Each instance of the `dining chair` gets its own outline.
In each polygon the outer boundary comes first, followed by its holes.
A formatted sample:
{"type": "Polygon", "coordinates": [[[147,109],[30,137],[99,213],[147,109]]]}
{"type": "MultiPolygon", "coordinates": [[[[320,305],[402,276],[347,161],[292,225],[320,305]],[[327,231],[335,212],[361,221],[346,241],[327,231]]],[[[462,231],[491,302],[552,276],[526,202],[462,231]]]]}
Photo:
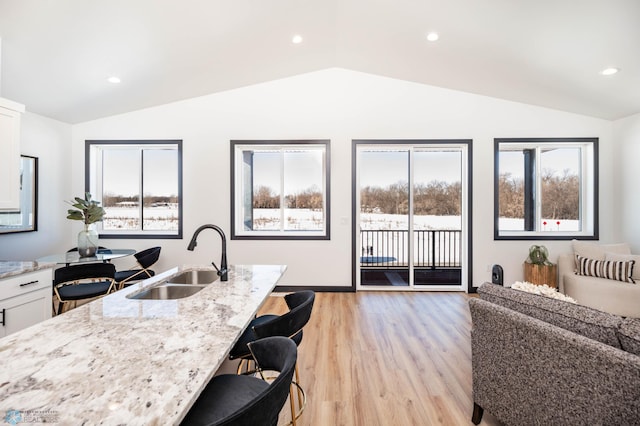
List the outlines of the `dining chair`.
{"type": "Polygon", "coordinates": [[[121,289],[133,283],[133,282],[149,278],[155,275],[155,272],[149,268],[158,261],[162,247],[153,247],[141,251],[134,254],[138,264],[139,268],[121,271],[117,271],[115,275],[115,279],[118,284],[118,288],[121,289]]]}
{"type": "MultiPolygon", "coordinates": [[[[252,320],[230,352],[230,360],[241,359],[238,368],[238,373],[242,372],[244,363],[246,367],[246,372],[254,372],[249,369],[248,363],[251,359],[248,344],[254,340],[271,336],[278,336],[289,337],[298,347],[301,343],[303,336],[303,327],[309,322],[315,298],[315,294],[311,289],[288,294],[283,297],[289,309],[287,313],[281,315],[265,314],[252,320]]],[[[292,381],[290,391],[290,399],[292,418],[291,423],[295,426],[296,420],[302,413],[306,405],[306,395],[300,384],[298,368],[296,362],[295,371],[295,381],[292,381]],[[298,399],[298,410],[295,409],[294,402],[293,387],[297,387],[298,399]]]]}
{"type": "Polygon", "coordinates": [[[58,300],[58,305],[57,314],[61,314],[66,306],[72,302],[75,306],[78,300],[89,299],[105,295],[115,289],[115,266],[110,263],[85,263],[87,264],[72,265],[59,268],[54,271],[53,291],[58,300]]]}
{"type": "Polygon", "coordinates": [[[228,374],[216,376],[209,382],[192,407],[180,425],[187,426],[214,425],[237,426],[252,426],[261,425],[276,426],[279,414],[287,399],[297,359],[297,347],[291,339],[279,336],[275,336],[257,340],[248,344],[249,351],[260,372],[269,371],[280,372],[271,383],[262,378],[244,375],[228,374]]]}

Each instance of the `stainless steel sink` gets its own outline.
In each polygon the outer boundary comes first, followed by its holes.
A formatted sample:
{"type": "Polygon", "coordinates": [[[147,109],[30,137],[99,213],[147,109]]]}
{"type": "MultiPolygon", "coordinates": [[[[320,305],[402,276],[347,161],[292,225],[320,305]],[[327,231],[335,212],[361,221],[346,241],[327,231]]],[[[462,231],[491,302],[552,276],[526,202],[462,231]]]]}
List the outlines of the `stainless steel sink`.
{"type": "Polygon", "coordinates": [[[212,270],[193,270],[183,272],[160,283],[125,296],[130,299],[170,300],[188,297],[202,290],[206,285],[214,282],[219,278],[216,271],[212,270]]]}
{"type": "Polygon", "coordinates": [[[190,285],[180,284],[164,283],[159,285],[153,286],[126,296],[128,299],[141,299],[164,300],[170,300],[184,298],[192,295],[202,290],[206,286],[202,285],[190,285]]]}
{"type": "Polygon", "coordinates": [[[168,283],[187,284],[209,284],[215,281],[219,278],[216,271],[212,270],[193,270],[191,271],[187,271],[168,279],[168,283]]]}

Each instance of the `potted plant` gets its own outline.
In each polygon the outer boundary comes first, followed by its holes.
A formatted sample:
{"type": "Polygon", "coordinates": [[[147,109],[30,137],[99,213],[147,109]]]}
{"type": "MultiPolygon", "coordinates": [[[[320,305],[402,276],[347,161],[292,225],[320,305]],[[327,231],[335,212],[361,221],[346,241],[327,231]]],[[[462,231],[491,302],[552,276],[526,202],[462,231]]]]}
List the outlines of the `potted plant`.
{"type": "Polygon", "coordinates": [[[529,250],[529,255],[526,261],[533,264],[538,265],[552,265],[548,260],[549,253],[546,247],[542,245],[532,245],[529,250]]]}
{"type": "Polygon", "coordinates": [[[98,234],[91,226],[92,224],[103,220],[106,213],[103,207],[100,206],[98,201],[93,200],[90,193],[86,191],[84,199],[77,197],[72,201],[67,202],[74,208],[68,210],[67,218],[73,220],[81,220],[84,224],[84,229],[78,235],[78,252],[81,257],[91,257],[95,255],[98,247],[98,234]]]}
{"type": "Polygon", "coordinates": [[[549,254],[547,248],[543,245],[532,245],[529,250],[529,255],[525,261],[524,268],[525,281],[540,285],[545,284],[551,287],[557,287],[557,272],[556,265],[548,260],[549,254]]]}

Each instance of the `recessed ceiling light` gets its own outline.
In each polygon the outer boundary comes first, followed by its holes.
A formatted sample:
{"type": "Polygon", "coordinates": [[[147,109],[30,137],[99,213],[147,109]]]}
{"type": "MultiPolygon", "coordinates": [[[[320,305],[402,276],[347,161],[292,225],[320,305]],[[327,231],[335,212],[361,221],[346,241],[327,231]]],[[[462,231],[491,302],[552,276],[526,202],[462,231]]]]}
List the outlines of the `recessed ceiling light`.
{"type": "Polygon", "coordinates": [[[611,67],[610,67],[601,71],[601,74],[605,76],[608,76],[613,75],[619,72],[620,70],[619,68],[611,67]]]}
{"type": "Polygon", "coordinates": [[[113,76],[107,79],[108,82],[111,83],[116,84],[121,82],[120,78],[113,76]]]}
{"type": "Polygon", "coordinates": [[[427,40],[430,41],[437,41],[439,38],[439,34],[435,32],[431,32],[427,34],[427,40]]]}
{"type": "Polygon", "coordinates": [[[296,44],[300,44],[303,40],[302,36],[298,35],[294,35],[292,39],[292,43],[296,44]]]}

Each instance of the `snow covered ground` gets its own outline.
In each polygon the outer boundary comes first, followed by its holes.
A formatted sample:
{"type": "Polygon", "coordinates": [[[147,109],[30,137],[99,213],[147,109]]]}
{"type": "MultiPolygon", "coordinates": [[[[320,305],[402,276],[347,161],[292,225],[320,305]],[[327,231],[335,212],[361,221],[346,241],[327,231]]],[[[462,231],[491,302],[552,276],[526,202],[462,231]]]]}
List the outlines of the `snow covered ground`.
{"type": "MultiPolygon", "coordinates": [[[[399,215],[376,213],[361,213],[360,218],[360,226],[362,230],[393,230],[408,229],[408,215],[399,215]]],[[[414,216],[414,222],[413,226],[414,230],[461,230],[461,216],[444,216],[424,215],[422,216],[414,216]]]]}
{"type": "MultiPolygon", "coordinates": [[[[302,209],[285,209],[285,224],[284,229],[289,230],[323,230],[324,213],[320,210],[302,209]]],[[[253,222],[254,226],[254,230],[279,230],[281,221],[279,209],[254,209],[253,214],[254,218],[253,222]]]]}
{"type": "MultiPolygon", "coordinates": [[[[144,225],[144,230],[164,230],[169,231],[173,230],[178,231],[178,209],[176,205],[170,206],[151,207],[143,209],[144,225]]],[[[106,214],[103,223],[103,229],[108,230],[135,230],[140,229],[140,213],[138,207],[105,207],[106,214]]]]}
{"type": "MultiPolygon", "coordinates": [[[[145,208],[143,213],[144,217],[144,229],[161,230],[177,230],[178,224],[178,210],[176,205],[145,208]]],[[[408,215],[399,215],[376,213],[360,213],[360,230],[408,230],[408,215]]],[[[135,207],[105,207],[107,213],[103,222],[103,228],[109,230],[115,230],[138,229],[140,221],[139,210],[135,207]]],[[[303,209],[285,209],[286,230],[322,230],[324,212],[319,210],[303,209]]],[[[441,216],[426,215],[414,217],[414,230],[462,230],[461,216],[441,216]]],[[[280,209],[254,209],[254,230],[278,230],[280,226],[280,209]]],[[[546,219],[547,224],[542,226],[542,231],[579,231],[579,221],[558,221],[546,219]]],[[[524,220],[500,218],[500,227],[504,230],[522,230],[524,220]]]]}
{"type": "MultiPolygon", "coordinates": [[[[551,219],[543,219],[541,226],[541,231],[564,231],[568,232],[575,231],[580,231],[580,221],[576,220],[564,220],[560,221],[551,219]]],[[[500,230],[507,231],[522,231],[524,228],[524,219],[500,218],[499,221],[500,230]]]]}

